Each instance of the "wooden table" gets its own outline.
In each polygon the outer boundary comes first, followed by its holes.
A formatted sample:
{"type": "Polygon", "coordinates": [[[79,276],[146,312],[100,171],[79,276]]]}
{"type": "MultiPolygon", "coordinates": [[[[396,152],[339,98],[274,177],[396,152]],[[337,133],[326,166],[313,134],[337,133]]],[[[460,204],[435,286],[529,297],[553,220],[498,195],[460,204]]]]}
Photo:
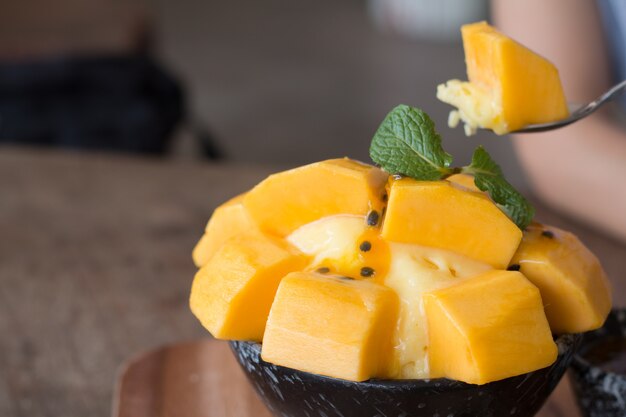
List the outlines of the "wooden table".
{"type": "MultiPolygon", "coordinates": [[[[206,337],[206,333],[187,309],[188,292],[195,269],[190,259],[190,252],[213,208],[226,199],[250,187],[278,167],[219,165],[190,165],[162,160],[30,150],[0,147],[0,340],[0,416],[101,416],[110,414],[116,372],[123,362],[143,351],[165,344],[206,337]]],[[[600,256],[614,284],[617,304],[622,304],[626,291],[621,272],[626,269],[626,246],[538,206],[540,220],[574,231],[600,256]]],[[[561,389],[561,394],[552,398],[541,416],[571,415],[564,411],[572,401],[568,391],[561,389]]],[[[257,401],[245,384],[238,383],[228,395],[257,401]]],[[[232,360],[223,348],[215,348],[216,363],[232,367],[232,360]]]]}

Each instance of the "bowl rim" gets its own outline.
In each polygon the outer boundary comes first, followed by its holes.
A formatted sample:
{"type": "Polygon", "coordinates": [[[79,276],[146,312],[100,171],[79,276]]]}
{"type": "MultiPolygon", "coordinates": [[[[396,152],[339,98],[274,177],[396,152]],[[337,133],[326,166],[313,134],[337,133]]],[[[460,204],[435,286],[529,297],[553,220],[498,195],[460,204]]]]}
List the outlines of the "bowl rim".
{"type": "Polygon", "coordinates": [[[576,357],[576,352],[580,347],[583,334],[579,333],[568,333],[555,336],[553,338],[558,348],[558,353],[557,357],[553,363],[545,367],[521,374],[512,376],[480,385],[467,383],[462,381],[445,378],[415,379],[406,379],[374,378],[363,381],[353,381],[309,372],[270,363],[263,360],[261,356],[261,349],[262,343],[250,341],[239,341],[233,340],[229,341],[230,348],[237,356],[238,344],[245,345],[253,349],[258,356],[259,360],[265,363],[290,370],[294,372],[305,374],[317,379],[326,380],[331,383],[348,385],[357,384],[362,387],[366,386],[371,388],[414,387],[421,385],[425,388],[441,388],[462,390],[471,387],[478,387],[517,377],[550,368],[566,357],[566,354],[572,351],[571,360],[576,357]]]}

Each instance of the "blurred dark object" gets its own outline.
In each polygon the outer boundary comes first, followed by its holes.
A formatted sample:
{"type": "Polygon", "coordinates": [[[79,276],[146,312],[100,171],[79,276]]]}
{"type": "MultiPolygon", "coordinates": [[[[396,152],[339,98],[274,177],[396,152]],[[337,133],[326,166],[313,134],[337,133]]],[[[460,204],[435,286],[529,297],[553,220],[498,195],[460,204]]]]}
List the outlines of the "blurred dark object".
{"type": "Polygon", "coordinates": [[[210,128],[202,121],[189,115],[187,115],[185,119],[184,126],[188,131],[198,146],[198,152],[202,157],[215,160],[219,159],[223,159],[227,156],[221,148],[216,143],[215,136],[210,128]]]}
{"type": "Polygon", "coordinates": [[[59,146],[78,149],[94,149],[159,154],[165,151],[174,129],[182,119],[184,112],[184,102],[182,89],[175,79],[144,54],[95,57],[55,58],[36,61],[0,64],[0,142],[7,142],[34,145],[59,146]]]}
{"type": "Polygon", "coordinates": [[[626,415],[626,374],[624,374],[624,360],[625,356],[624,343],[626,339],[626,308],[613,309],[602,327],[594,331],[585,333],[579,354],[574,357],[570,373],[579,406],[584,417],[622,417],[626,415]]]}
{"type": "Polygon", "coordinates": [[[85,149],[160,154],[173,148],[169,146],[173,138],[179,138],[177,126],[184,123],[183,127],[189,129],[205,157],[214,158],[219,155],[209,129],[193,126],[187,111],[184,91],[178,80],[167,72],[154,56],[157,30],[153,3],[146,0],[56,0],[53,7],[42,7],[40,0],[21,0],[17,2],[0,2],[0,142],[85,149]]]}

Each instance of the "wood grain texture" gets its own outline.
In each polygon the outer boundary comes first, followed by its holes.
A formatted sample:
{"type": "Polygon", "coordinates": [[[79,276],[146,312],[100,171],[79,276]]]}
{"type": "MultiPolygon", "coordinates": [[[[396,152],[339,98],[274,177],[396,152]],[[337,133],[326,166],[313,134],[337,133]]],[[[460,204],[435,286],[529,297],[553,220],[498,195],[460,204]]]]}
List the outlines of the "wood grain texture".
{"type": "Polygon", "coordinates": [[[20,150],[0,148],[0,369],[0,416],[109,416],[116,369],[127,359],[139,352],[170,342],[197,338],[208,335],[188,311],[188,295],[195,269],[190,258],[191,249],[200,235],[213,208],[226,199],[252,186],[272,169],[230,166],[178,165],[159,160],[20,150]]]}
{"type": "MultiPolygon", "coordinates": [[[[46,416],[109,416],[116,372],[123,362],[140,352],[166,344],[207,336],[188,310],[188,293],[195,269],[190,258],[191,249],[200,235],[213,208],[228,198],[249,188],[269,173],[284,168],[225,165],[184,165],[161,160],[68,153],[0,147],[0,335],[0,416],[33,417],[46,416]]],[[[538,219],[574,231],[601,258],[613,282],[617,304],[622,305],[626,291],[621,273],[626,269],[626,246],[538,206],[538,219]]],[[[565,389],[560,396],[554,396],[541,416],[571,416],[571,397],[565,389]]],[[[236,392],[234,397],[224,397],[223,402],[241,398],[236,392]]]]}
{"type": "Polygon", "coordinates": [[[156,416],[215,417],[250,416],[272,417],[248,383],[245,376],[234,359],[226,342],[208,339],[204,340],[170,345],[152,351],[135,358],[122,371],[114,394],[113,417],[152,417],[156,416]]]}

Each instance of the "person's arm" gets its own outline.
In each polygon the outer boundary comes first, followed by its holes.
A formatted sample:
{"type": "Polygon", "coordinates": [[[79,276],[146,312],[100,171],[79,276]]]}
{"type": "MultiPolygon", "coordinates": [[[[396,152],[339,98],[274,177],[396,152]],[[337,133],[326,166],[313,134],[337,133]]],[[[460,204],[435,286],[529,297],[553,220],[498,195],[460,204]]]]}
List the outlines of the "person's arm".
{"type": "MultiPolygon", "coordinates": [[[[604,112],[600,112],[583,121],[562,129],[540,134],[515,135],[513,139],[516,150],[532,184],[534,192],[549,205],[594,225],[626,241],[626,131],[613,123],[604,112]]],[[[492,9],[495,26],[504,33],[547,58],[558,67],[568,102],[580,103],[591,101],[610,87],[610,65],[599,14],[595,0],[492,0],[492,9]]]]}

